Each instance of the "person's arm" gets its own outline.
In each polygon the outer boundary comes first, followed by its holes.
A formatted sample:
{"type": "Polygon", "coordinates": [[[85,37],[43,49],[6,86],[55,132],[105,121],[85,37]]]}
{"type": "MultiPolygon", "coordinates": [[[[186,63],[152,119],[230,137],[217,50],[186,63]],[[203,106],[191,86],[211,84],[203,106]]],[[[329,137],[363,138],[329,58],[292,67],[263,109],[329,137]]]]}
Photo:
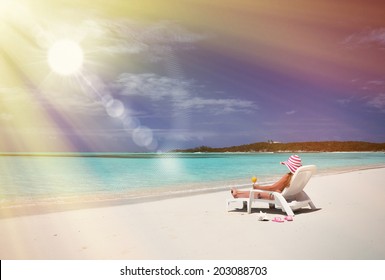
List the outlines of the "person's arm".
{"type": "Polygon", "coordinates": [[[289,174],[285,174],[281,179],[272,185],[268,186],[262,186],[254,184],[253,187],[253,189],[256,189],[268,191],[281,191],[286,187],[285,185],[288,179],[289,174]]]}

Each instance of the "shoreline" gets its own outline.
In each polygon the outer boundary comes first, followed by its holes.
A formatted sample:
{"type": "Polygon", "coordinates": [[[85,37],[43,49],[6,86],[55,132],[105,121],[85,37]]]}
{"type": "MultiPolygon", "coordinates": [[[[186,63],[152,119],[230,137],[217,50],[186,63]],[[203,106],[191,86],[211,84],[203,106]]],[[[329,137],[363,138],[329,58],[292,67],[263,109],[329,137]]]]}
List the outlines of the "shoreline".
{"type": "MultiPolygon", "coordinates": [[[[180,189],[163,187],[157,190],[149,190],[143,191],[138,195],[127,193],[105,193],[98,196],[94,195],[68,196],[55,198],[35,199],[29,199],[28,202],[24,201],[17,203],[9,203],[8,207],[5,202],[0,208],[0,220],[17,217],[39,215],[68,211],[101,208],[145,203],[176,198],[180,198],[227,191],[234,187],[242,187],[247,188],[249,184],[247,180],[243,181],[237,179],[229,181],[209,181],[206,188],[197,187],[180,189]]],[[[381,164],[368,165],[353,167],[339,168],[335,168],[328,170],[317,171],[314,177],[326,176],[360,171],[362,170],[385,169],[385,165],[381,164]]],[[[260,182],[263,184],[268,184],[275,181],[273,180],[260,182]]],[[[202,184],[197,185],[202,187],[202,184]]]]}
{"type": "Polygon", "coordinates": [[[10,152],[8,153],[0,152],[0,157],[77,157],[116,158],[126,158],[149,157],[163,157],[186,156],[190,155],[193,156],[197,156],[228,154],[273,154],[308,153],[374,153],[385,154],[385,150],[369,150],[333,151],[301,150],[280,150],[278,151],[235,151],[195,152],[183,152],[185,151],[177,152],[170,151],[168,152],[139,152],[135,153],[125,152],[104,152],[36,152],[10,152]]]}
{"type": "Polygon", "coordinates": [[[164,260],[173,259],[195,260],[200,259],[251,259],[280,260],[289,259],[295,260],[308,259],[342,259],[346,260],[359,259],[385,259],[385,215],[384,209],[385,189],[382,184],[385,180],[385,168],[376,168],[312,177],[305,190],[316,206],[317,210],[303,209],[297,211],[293,222],[275,223],[270,220],[276,216],[285,217],[284,213],[278,209],[270,210],[266,205],[253,209],[251,214],[247,214],[244,210],[233,208],[226,212],[225,202],[230,196],[229,192],[225,191],[155,200],[146,202],[59,212],[0,219],[0,259],[54,259],[58,260],[77,259],[123,259],[127,260],[142,259],[164,260]],[[270,221],[265,222],[258,221],[259,211],[266,212],[270,221]],[[366,194],[375,194],[369,198],[361,193],[364,186],[366,194]],[[244,245],[231,246],[235,243],[247,244],[247,251],[244,245]]]}

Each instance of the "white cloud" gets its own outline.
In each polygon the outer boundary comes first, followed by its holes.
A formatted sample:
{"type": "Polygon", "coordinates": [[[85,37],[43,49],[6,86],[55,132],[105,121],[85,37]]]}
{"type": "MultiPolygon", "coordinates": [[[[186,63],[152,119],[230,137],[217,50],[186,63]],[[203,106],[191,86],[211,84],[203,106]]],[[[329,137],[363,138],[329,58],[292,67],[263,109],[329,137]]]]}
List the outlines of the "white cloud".
{"type": "Polygon", "coordinates": [[[157,75],[152,73],[142,74],[137,74],[125,73],[119,76],[114,86],[119,90],[121,95],[139,95],[148,98],[153,101],[160,101],[165,100],[173,107],[171,108],[178,111],[187,112],[185,110],[205,112],[212,114],[223,114],[235,112],[242,112],[247,113],[258,108],[253,102],[245,100],[237,99],[205,98],[197,95],[202,95],[199,88],[193,81],[176,79],[157,75]]]}
{"type": "Polygon", "coordinates": [[[353,34],[347,37],[343,42],[346,46],[353,47],[364,46],[372,44],[375,44],[380,46],[383,47],[385,46],[385,28],[378,28],[376,29],[368,30],[361,32],[353,34]]]}
{"type": "Polygon", "coordinates": [[[371,107],[378,109],[383,112],[385,112],[385,93],[381,93],[374,97],[369,100],[366,104],[371,107]]]}
{"type": "Polygon", "coordinates": [[[180,103],[179,106],[182,110],[188,109],[197,110],[201,111],[206,110],[212,114],[216,114],[216,115],[229,113],[241,111],[246,112],[250,112],[253,108],[256,109],[256,107],[253,102],[237,99],[207,99],[199,97],[192,97],[194,98],[187,99],[180,103]]]}
{"type": "Polygon", "coordinates": [[[116,20],[106,20],[98,19],[97,21],[91,20],[85,21],[83,27],[87,33],[87,37],[91,39],[98,39],[103,38],[103,41],[98,43],[94,49],[111,54],[119,54],[126,53],[130,54],[149,53],[153,56],[158,57],[162,55],[162,51],[166,47],[191,48],[194,43],[205,39],[207,35],[190,31],[181,26],[177,22],[167,21],[162,21],[154,23],[146,24],[131,20],[124,19],[116,20]]]}
{"type": "Polygon", "coordinates": [[[168,141],[180,141],[185,142],[197,140],[203,140],[210,137],[216,136],[216,132],[212,131],[207,131],[193,130],[195,131],[184,129],[157,129],[152,131],[156,134],[159,139],[162,139],[168,141]]]}
{"type": "Polygon", "coordinates": [[[182,81],[177,79],[166,77],[161,76],[151,73],[138,74],[124,73],[119,76],[114,84],[121,90],[121,95],[139,95],[148,97],[156,101],[161,100],[167,97],[176,98],[186,98],[190,95],[187,91],[192,85],[191,81],[184,80],[182,81]]]}
{"type": "Polygon", "coordinates": [[[292,110],[287,112],[286,111],[286,115],[292,115],[296,113],[298,111],[294,110],[292,110]]]}
{"type": "Polygon", "coordinates": [[[378,86],[382,86],[385,85],[385,81],[379,80],[371,80],[373,81],[368,81],[367,84],[372,85],[378,86]]]}
{"type": "Polygon", "coordinates": [[[206,35],[196,33],[189,31],[181,26],[177,22],[167,21],[162,21],[145,27],[144,32],[141,32],[140,38],[145,42],[153,43],[157,44],[162,43],[162,44],[187,43],[192,43],[200,41],[206,38],[206,35]]]}

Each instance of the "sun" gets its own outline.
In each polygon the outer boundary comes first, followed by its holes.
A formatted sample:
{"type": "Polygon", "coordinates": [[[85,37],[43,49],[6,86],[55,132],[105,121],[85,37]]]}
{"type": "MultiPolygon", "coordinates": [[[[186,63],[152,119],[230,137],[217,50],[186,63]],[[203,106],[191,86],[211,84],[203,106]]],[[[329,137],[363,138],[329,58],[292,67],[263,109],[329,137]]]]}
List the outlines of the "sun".
{"type": "Polygon", "coordinates": [[[48,63],[51,69],[56,73],[62,75],[71,75],[75,74],[80,71],[83,64],[83,58],[84,60],[83,52],[79,44],[71,40],[61,40],[56,42],[49,48],[48,55],[48,63]]]}

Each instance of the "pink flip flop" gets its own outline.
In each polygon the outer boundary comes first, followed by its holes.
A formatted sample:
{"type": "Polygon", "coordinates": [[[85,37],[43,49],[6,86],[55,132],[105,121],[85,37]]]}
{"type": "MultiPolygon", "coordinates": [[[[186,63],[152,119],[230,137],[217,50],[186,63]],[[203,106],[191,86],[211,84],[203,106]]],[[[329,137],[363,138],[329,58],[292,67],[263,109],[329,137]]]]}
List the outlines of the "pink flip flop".
{"type": "Polygon", "coordinates": [[[276,222],[281,223],[285,221],[280,217],[275,217],[271,220],[274,222],[276,222]]]}
{"type": "Polygon", "coordinates": [[[286,221],[293,221],[293,216],[289,215],[284,218],[286,221]]]}

